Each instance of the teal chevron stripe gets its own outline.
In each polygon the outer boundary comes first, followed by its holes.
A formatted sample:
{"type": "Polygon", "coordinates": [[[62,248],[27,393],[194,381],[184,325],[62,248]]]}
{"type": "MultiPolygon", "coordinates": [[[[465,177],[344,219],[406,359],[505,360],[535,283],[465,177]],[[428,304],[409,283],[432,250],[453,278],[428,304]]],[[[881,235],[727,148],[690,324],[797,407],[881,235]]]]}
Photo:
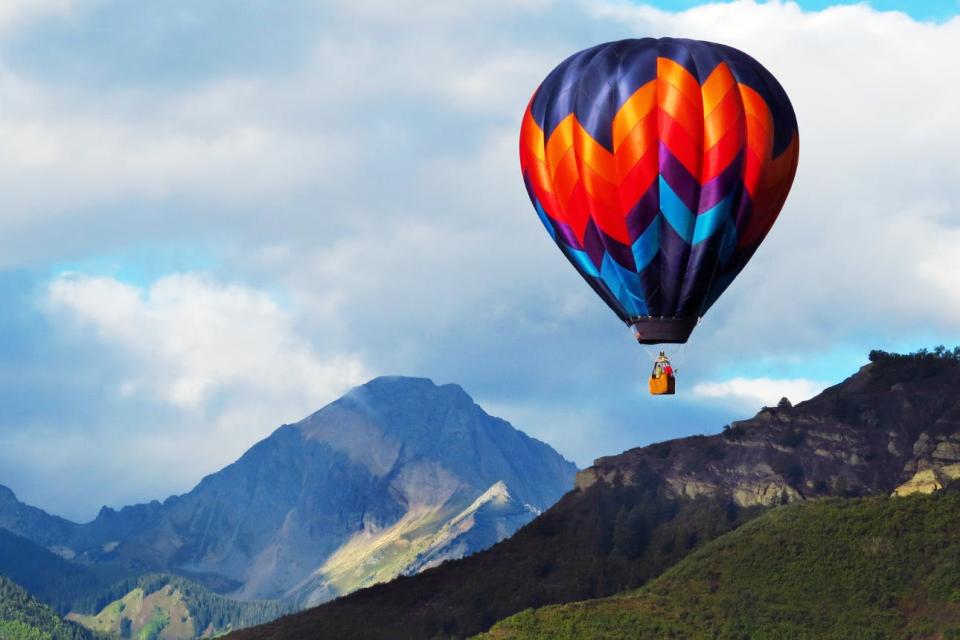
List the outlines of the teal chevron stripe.
{"type": "Polygon", "coordinates": [[[647,228],[630,247],[633,255],[636,266],[636,271],[641,272],[658,253],[660,244],[660,217],[658,214],[650,223],[647,228]]]}
{"type": "Polygon", "coordinates": [[[609,254],[605,253],[600,267],[600,277],[607,286],[616,296],[619,301],[631,316],[647,315],[647,309],[644,288],[638,274],[623,268],[609,254]]]}
{"type": "Polygon", "coordinates": [[[660,200],[660,209],[664,217],[674,230],[688,245],[691,241],[695,224],[694,215],[676,194],[662,175],[659,178],[660,200]]]}
{"type": "Polygon", "coordinates": [[[697,215],[694,224],[695,227],[693,235],[692,243],[696,244],[708,239],[722,226],[724,222],[730,219],[730,214],[734,201],[734,197],[738,192],[734,190],[722,200],[710,209],[697,215]]]}
{"type": "MultiPolygon", "coordinates": [[[[730,218],[736,199],[737,192],[734,190],[712,208],[696,215],[685,205],[661,174],[659,181],[661,213],[681,239],[690,244],[696,244],[711,238],[730,218]]],[[[642,244],[646,248],[650,247],[642,235],[633,245],[636,257],[636,244],[642,244]]],[[[649,260],[644,261],[637,258],[638,270],[642,270],[641,264],[646,265],[649,260]]],[[[647,253],[641,253],[640,257],[646,257],[647,253]]],[[[650,232],[649,226],[644,235],[650,232]]]]}
{"type": "Polygon", "coordinates": [[[601,278],[600,274],[595,266],[590,259],[587,253],[584,251],[574,249],[564,244],[559,244],[560,248],[568,257],[583,273],[596,278],[601,278]]]}

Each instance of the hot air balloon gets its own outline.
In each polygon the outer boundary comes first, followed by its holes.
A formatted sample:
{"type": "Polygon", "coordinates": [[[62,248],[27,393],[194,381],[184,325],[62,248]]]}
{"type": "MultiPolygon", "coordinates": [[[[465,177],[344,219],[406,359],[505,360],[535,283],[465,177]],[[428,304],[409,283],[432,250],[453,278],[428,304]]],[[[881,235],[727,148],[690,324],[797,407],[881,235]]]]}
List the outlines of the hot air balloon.
{"type": "Polygon", "coordinates": [[[702,317],[745,266],[771,228],[786,199],[797,168],[799,145],[795,114],[786,93],[774,77],[754,59],[730,46],[688,39],[646,38],[604,43],[571,55],[553,70],[534,92],[523,118],[520,136],[520,159],[523,178],[534,209],[557,246],[597,294],[632,331],[640,344],[684,343],[702,317]]]}

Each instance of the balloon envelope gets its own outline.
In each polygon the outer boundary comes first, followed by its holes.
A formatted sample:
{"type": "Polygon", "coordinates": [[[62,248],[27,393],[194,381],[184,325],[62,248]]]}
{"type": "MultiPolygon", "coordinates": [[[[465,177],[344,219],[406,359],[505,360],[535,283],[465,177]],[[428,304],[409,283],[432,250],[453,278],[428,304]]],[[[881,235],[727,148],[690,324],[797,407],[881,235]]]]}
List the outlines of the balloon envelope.
{"type": "Polygon", "coordinates": [[[732,47],[694,40],[645,38],[606,43],[576,53],[557,66],[535,91],[523,119],[520,137],[520,159],[524,181],[535,210],[556,244],[590,286],[644,343],[685,342],[694,326],[743,268],[770,229],[784,204],[796,171],[800,144],[794,110],[778,81],[755,60],[732,47]]]}

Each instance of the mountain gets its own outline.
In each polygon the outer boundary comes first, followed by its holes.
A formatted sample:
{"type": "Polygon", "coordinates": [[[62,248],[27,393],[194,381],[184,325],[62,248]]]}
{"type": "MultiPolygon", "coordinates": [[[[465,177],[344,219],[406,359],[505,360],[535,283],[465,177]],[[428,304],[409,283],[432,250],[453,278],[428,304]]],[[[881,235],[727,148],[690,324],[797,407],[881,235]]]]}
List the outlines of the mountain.
{"type": "Polygon", "coordinates": [[[451,558],[477,551],[508,535],[554,503],[572,484],[577,469],[547,445],[523,434],[504,421],[487,415],[458,385],[437,385],[423,378],[382,377],[363,385],[296,424],[282,426],[228,467],[205,478],[188,494],[116,510],[103,508],[93,522],[80,526],[18,503],[10,491],[0,495],[0,525],[62,555],[87,564],[119,564],[136,573],[170,572],[194,579],[215,590],[246,600],[280,599],[311,604],[451,558]]]}
{"type": "Polygon", "coordinates": [[[7,640],[93,640],[99,636],[77,625],[63,620],[49,607],[39,602],[20,586],[0,575],[0,638],[7,640]]]}
{"type": "Polygon", "coordinates": [[[954,475],[960,459],[960,360],[953,353],[900,355],[872,352],[871,362],[845,381],[794,407],[786,400],[714,435],[685,438],[636,449],[598,461],[578,475],[576,489],[510,538],[481,553],[337,599],[331,603],[235,634],[238,639],[308,637],[321,631],[329,638],[466,637],[486,630],[497,621],[527,608],[607,596],[645,584],[707,541],[729,532],[774,505],[830,496],[883,495],[931,490],[954,475]]]}
{"type": "Polygon", "coordinates": [[[122,582],[99,594],[93,607],[95,613],[87,614],[72,612],[66,618],[93,631],[114,637],[150,637],[169,639],[185,639],[216,636],[228,631],[268,621],[293,610],[292,606],[274,602],[239,602],[213,593],[194,582],[176,576],[164,575],[150,575],[122,582]]]}
{"type": "Polygon", "coordinates": [[[694,638],[816,638],[824,640],[846,640],[850,638],[960,638],[960,537],[956,536],[960,515],[960,491],[954,490],[931,495],[814,501],[776,508],[736,531],[711,542],[638,591],[610,598],[524,611],[498,624],[484,637],[488,640],[563,639],[591,640],[694,638]]]}

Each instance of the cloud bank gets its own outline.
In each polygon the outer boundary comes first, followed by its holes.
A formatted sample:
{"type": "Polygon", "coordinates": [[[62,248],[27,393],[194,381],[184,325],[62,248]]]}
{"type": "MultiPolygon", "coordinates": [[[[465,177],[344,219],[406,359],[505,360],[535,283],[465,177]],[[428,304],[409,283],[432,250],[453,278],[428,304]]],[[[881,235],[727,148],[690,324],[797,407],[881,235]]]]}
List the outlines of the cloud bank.
{"type": "Polygon", "coordinates": [[[853,371],[872,347],[896,349],[913,340],[955,335],[960,327],[960,278],[953,258],[960,239],[957,84],[953,82],[960,18],[934,24],[859,4],[809,12],[790,2],[708,4],[677,13],[629,3],[532,1],[425,4],[416,11],[377,1],[263,9],[257,5],[169,3],[139,20],[122,2],[49,3],[50,12],[0,22],[0,184],[6,196],[0,227],[0,299],[21,310],[0,349],[0,370],[17,410],[0,422],[0,437],[9,453],[0,481],[53,510],[89,515],[98,502],[151,498],[182,489],[285,420],[296,419],[368,374],[412,374],[461,383],[481,402],[584,465],[595,457],[661,438],[711,430],[785,394],[794,400],[853,371]],[[670,404],[656,403],[642,392],[649,360],[558,254],[531,211],[519,177],[515,140],[523,109],[534,87],[565,55],[600,41],[650,35],[678,35],[724,42],[748,51],[780,79],[797,109],[802,155],[794,190],[776,226],[752,262],[675,357],[682,374],[680,395],[670,404]],[[209,266],[154,263],[146,280],[91,267],[63,276],[57,265],[119,255],[135,269],[139,247],[201,246],[209,266]],[[55,498],[31,468],[61,474],[88,497],[55,498]],[[118,461],[132,451],[155,466],[154,480],[130,482],[131,467],[118,461]],[[41,437],[65,450],[84,441],[82,464],[38,443],[41,437]],[[194,464],[175,464],[184,449],[196,452],[194,464]],[[124,496],[108,487],[131,486],[124,496]]]}

